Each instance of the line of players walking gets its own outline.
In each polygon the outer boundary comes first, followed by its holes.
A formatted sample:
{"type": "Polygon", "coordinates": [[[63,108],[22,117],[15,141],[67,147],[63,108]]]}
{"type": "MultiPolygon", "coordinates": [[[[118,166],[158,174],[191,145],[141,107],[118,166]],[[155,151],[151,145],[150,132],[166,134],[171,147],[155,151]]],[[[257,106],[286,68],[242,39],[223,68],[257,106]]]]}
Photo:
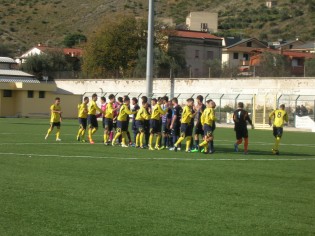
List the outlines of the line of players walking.
{"type": "MultiPolygon", "coordinates": [[[[101,108],[96,103],[98,98],[97,94],[93,94],[91,100],[87,97],[84,97],[83,102],[78,105],[78,118],[80,127],[77,134],[76,141],[86,142],[85,136],[88,129],[88,141],[91,145],[95,143],[93,137],[98,129],[98,122],[97,118],[101,117],[104,130],[104,136],[103,141],[105,145],[121,145],[123,148],[131,146],[142,149],[156,150],[167,149],[174,151],[180,150],[182,142],[185,141],[185,152],[202,152],[206,154],[210,154],[214,153],[214,132],[216,125],[215,109],[216,105],[213,100],[207,100],[204,105],[202,95],[197,96],[197,100],[196,105],[193,98],[187,99],[184,107],[180,106],[176,97],[169,100],[167,96],[160,98],[152,98],[150,105],[146,96],[141,97],[140,106],[138,99],[134,97],[131,99],[127,96],[115,98],[113,94],[109,95],[107,103],[105,97],[101,97],[101,108]],[[133,125],[132,126],[134,144],[132,142],[131,135],[129,131],[129,124],[133,125]],[[130,115],[132,115],[132,122],[130,122],[130,115]],[[201,136],[203,141],[198,141],[201,136]]],[[[244,104],[241,101],[238,105],[238,109],[234,111],[233,119],[235,124],[236,140],[234,147],[235,152],[238,152],[239,146],[244,141],[244,154],[248,154],[248,137],[247,122],[254,128],[248,113],[244,108],[244,104]]],[[[275,142],[274,148],[272,150],[273,154],[279,154],[279,145],[283,130],[283,123],[288,121],[284,105],[281,105],[279,110],[273,111],[270,115],[270,125],[273,118],[275,142]]],[[[46,140],[55,127],[57,128],[56,141],[61,141],[60,137],[61,115],[60,98],[56,98],[54,104],[50,107],[51,113],[51,124],[47,132],[46,140]]]]}

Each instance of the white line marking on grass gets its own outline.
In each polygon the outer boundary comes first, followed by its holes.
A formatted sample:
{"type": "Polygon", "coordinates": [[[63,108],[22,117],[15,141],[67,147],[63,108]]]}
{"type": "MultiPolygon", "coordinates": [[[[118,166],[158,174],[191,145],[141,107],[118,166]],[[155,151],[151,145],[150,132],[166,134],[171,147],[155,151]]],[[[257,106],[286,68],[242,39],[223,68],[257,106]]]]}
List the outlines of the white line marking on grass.
{"type": "Polygon", "coordinates": [[[248,158],[216,158],[210,158],[212,159],[204,158],[197,158],[199,157],[193,158],[152,158],[148,157],[148,158],[126,157],[122,157],[100,156],[91,156],[71,155],[67,155],[45,154],[36,154],[14,153],[0,153],[0,156],[8,155],[15,156],[36,157],[49,157],[70,158],[77,158],[98,159],[107,159],[128,160],[163,160],[170,161],[168,160],[190,161],[315,161],[315,158],[278,158],[270,159],[272,158],[252,158],[254,159],[248,158]]]}

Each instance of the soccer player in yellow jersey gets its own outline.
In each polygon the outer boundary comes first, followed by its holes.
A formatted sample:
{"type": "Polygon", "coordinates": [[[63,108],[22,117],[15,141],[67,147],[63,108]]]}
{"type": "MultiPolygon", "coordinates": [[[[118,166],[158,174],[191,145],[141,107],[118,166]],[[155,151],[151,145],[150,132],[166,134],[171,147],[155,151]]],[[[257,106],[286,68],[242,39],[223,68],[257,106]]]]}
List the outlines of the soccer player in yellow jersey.
{"type": "Polygon", "coordinates": [[[273,120],[273,134],[275,138],[275,144],[272,150],[272,153],[278,155],[279,155],[279,146],[280,142],[283,132],[283,127],[286,121],[287,123],[288,121],[288,116],[285,110],[285,106],[286,105],[282,104],[279,109],[275,110],[269,114],[269,124],[271,127],[272,123],[272,118],[273,120]]]}
{"type": "Polygon", "coordinates": [[[97,94],[93,94],[92,96],[92,100],[89,106],[88,113],[89,135],[89,140],[90,144],[94,144],[94,142],[92,138],[92,135],[97,131],[98,127],[98,123],[96,115],[96,112],[103,113],[102,109],[97,106],[96,102],[98,97],[97,98],[97,94]]]}
{"type": "Polygon", "coordinates": [[[180,135],[180,137],[174,145],[174,151],[176,152],[178,147],[185,138],[186,138],[186,152],[190,152],[190,147],[192,135],[193,127],[191,123],[192,119],[194,118],[197,113],[194,113],[193,115],[192,111],[194,103],[194,99],[192,98],[190,98],[185,101],[187,101],[187,105],[183,108],[181,120],[180,135]]]}
{"type": "Polygon", "coordinates": [[[110,133],[113,129],[113,122],[114,114],[117,109],[118,108],[114,108],[115,99],[115,95],[114,94],[110,94],[108,98],[109,98],[109,103],[107,103],[107,104],[104,116],[105,117],[104,126],[104,143],[105,145],[109,145],[109,139],[110,133]]]}
{"type": "MultiPolygon", "coordinates": [[[[204,140],[199,146],[199,151],[201,151],[201,149],[203,146],[205,150],[205,154],[209,153],[211,154],[215,151],[211,149],[209,151],[209,143],[214,140],[213,133],[213,126],[216,119],[214,110],[215,104],[212,100],[207,100],[206,103],[206,107],[207,107],[203,112],[201,116],[201,122],[203,126],[204,134],[204,140]]],[[[210,147],[212,147],[211,144],[210,147]]]]}
{"type": "Polygon", "coordinates": [[[137,112],[133,112],[128,108],[130,104],[130,99],[127,95],[124,99],[124,103],[120,108],[119,114],[117,118],[117,131],[114,138],[113,137],[112,143],[113,147],[115,145],[115,141],[122,135],[122,147],[128,147],[128,145],[126,143],[127,136],[128,122],[127,116],[132,115],[130,114],[134,114],[137,112]]]}
{"type": "Polygon", "coordinates": [[[77,136],[77,141],[79,141],[86,142],[84,137],[85,135],[86,130],[87,126],[88,107],[87,105],[89,102],[89,98],[87,97],[85,97],[82,103],[78,105],[78,113],[79,129],[77,136]]]}
{"type": "Polygon", "coordinates": [[[154,98],[151,101],[152,110],[151,108],[150,130],[149,145],[149,150],[154,150],[153,145],[153,141],[154,135],[155,133],[157,137],[156,140],[155,149],[159,150],[160,149],[161,131],[161,115],[162,115],[166,114],[166,110],[165,112],[161,107],[162,99],[158,100],[154,98]]]}
{"type": "Polygon", "coordinates": [[[145,135],[144,122],[145,120],[149,120],[150,118],[150,116],[147,110],[148,106],[148,103],[146,102],[142,102],[142,106],[137,112],[137,114],[135,118],[135,124],[138,131],[137,135],[136,136],[136,148],[140,148],[139,147],[143,149],[144,148],[144,144],[143,143],[145,135]]]}
{"type": "Polygon", "coordinates": [[[62,119],[61,115],[62,113],[60,103],[60,98],[56,96],[54,104],[50,106],[51,115],[50,122],[50,126],[45,137],[46,140],[54,128],[55,127],[57,128],[56,137],[56,141],[61,141],[60,136],[60,128],[62,119]]]}

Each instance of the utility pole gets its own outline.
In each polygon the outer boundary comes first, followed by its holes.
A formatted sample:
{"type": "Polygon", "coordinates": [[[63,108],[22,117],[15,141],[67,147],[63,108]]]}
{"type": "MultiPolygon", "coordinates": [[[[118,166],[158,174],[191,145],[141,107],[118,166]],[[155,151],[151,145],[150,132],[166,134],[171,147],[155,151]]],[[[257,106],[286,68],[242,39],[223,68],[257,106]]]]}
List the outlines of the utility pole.
{"type": "Polygon", "coordinates": [[[154,30],[154,0],[149,0],[149,4],[148,21],[148,28],[147,45],[147,49],[146,78],[146,93],[149,99],[152,96],[153,92],[153,54],[154,30]]]}

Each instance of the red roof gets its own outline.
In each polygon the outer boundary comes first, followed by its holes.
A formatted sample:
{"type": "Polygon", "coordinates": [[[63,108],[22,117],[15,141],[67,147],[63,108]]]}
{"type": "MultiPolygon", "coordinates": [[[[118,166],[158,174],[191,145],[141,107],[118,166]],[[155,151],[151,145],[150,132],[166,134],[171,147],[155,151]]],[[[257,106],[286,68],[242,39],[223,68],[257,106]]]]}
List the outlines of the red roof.
{"type": "Polygon", "coordinates": [[[222,38],[220,37],[215,36],[205,32],[191,31],[175,31],[175,32],[174,36],[188,38],[206,39],[213,39],[222,40],[222,38]]]}
{"type": "Polygon", "coordinates": [[[78,56],[78,57],[82,56],[83,52],[83,50],[82,49],[74,48],[58,48],[45,46],[39,45],[41,46],[37,46],[35,47],[44,52],[45,51],[53,51],[58,52],[56,51],[61,51],[66,55],[74,56],[78,56]]]}

